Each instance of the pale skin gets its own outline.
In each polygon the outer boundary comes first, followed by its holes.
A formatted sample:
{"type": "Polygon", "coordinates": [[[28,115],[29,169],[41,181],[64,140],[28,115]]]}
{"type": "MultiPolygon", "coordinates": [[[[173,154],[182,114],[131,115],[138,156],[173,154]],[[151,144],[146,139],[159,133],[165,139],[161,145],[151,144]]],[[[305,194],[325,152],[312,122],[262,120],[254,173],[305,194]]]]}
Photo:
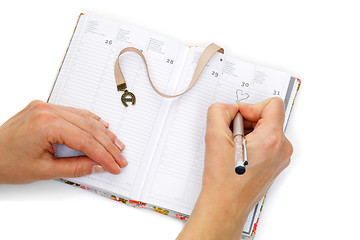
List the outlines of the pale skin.
{"type": "Polygon", "coordinates": [[[275,179],[289,164],[293,149],[291,144],[283,134],[284,114],[284,102],[278,98],[273,98],[254,105],[247,104],[231,105],[218,103],[211,106],[208,111],[207,120],[207,128],[205,140],[206,145],[205,154],[205,164],[202,189],[192,214],[177,239],[205,239],[209,240],[216,239],[240,239],[246,218],[255,205],[261,200],[275,179]],[[249,163],[245,174],[240,176],[234,172],[234,144],[230,124],[239,110],[246,120],[244,124],[246,136],[249,163]]]}
{"type": "MultiPolygon", "coordinates": [[[[206,135],[205,164],[202,189],[194,209],[189,219],[177,239],[240,239],[245,221],[249,213],[265,194],[277,176],[289,165],[292,152],[292,145],[283,134],[284,114],[284,102],[278,98],[272,98],[258,104],[227,104],[217,103],[210,106],[208,110],[206,135]],[[234,170],[234,144],[230,124],[239,110],[245,119],[245,124],[249,164],[245,174],[241,176],[237,175],[234,170]]],[[[87,111],[73,108],[52,105],[39,101],[34,101],[16,115],[0,126],[0,183],[17,184],[56,178],[79,177],[93,173],[107,171],[113,174],[120,174],[121,168],[126,167],[127,162],[121,152],[126,147],[115,135],[108,130],[109,124],[105,122],[98,116],[87,111]],[[72,148],[83,152],[86,156],[67,158],[54,158],[52,145],[56,143],[65,144],[72,148]]]]}
{"type": "Polygon", "coordinates": [[[108,123],[104,122],[100,117],[87,111],[68,107],[57,106],[45,103],[41,101],[33,101],[20,112],[3,124],[0,128],[0,183],[14,183],[18,184],[63,177],[78,177],[90,174],[93,172],[103,172],[105,170],[113,174],[120,174],[121,168],[127,166],[127,161],[121,153],[125,146],[116,136],[107,129],[108,123]],[[87,156],[68,158],[60,158],[58,159],[53,156],[53,149],[52,145],[56,143],[65,144],[74,149],[82,151],[87,156]]]}

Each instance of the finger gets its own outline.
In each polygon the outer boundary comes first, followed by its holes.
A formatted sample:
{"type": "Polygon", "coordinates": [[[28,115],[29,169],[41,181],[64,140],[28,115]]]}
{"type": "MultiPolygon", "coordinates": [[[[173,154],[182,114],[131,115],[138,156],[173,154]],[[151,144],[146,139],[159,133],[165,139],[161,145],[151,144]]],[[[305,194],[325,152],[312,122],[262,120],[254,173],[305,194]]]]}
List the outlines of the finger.
{"type": "Polygon", "coordinates": [[[47,179],[58,178],[73,178],[80,177],[94,173],[101,173],[105,172],[105,169],[89,158],[85,156],[80,156],[78,157],[56,158],[48,159],[39,167],[40,171],[46,174],[43,178],[47,179]]]}
{"type": "Polygon", "coordinates": [[[103,166],[107,171],[113,174],[120,174],[120,168],[110,153],[95,139],[93,135],[58,117],[59,120],[53,122],[49,132],[49,142],[53,144],[56,143],[64,144],[69,147],[76,150],[80,151],[89,157],[89,158],[103,166]]]}
{"type": "Polygon", "coordinates": [[[232,133],[229,126],[238,111],[237,104],[227,104],[217,103],[210,106],[208,110],[207,119],[207,125],[205,138],[206,148],[206,154],[205,159],[209,159],[205,163],[206,166],[212,168],[222,168],[226,171],[233,172],[234,151],[233,144],[233,140],[232,133]],[[211,156],[210,158],[206,156],[211,156]]]}
{"type": "Polygon", "coordinates": [[[93,119],[99,121],[94,123],[96,124],[99,123],[106,128],[104,131],[104,132],[116,145],[120,150],[121,151],[123,151],[125,147],[125,146],[112,132],[105,130],[109,127],[109,123],[104,120],[97,115],[93,113],[86,110],[69,107],[63,106],[57,106],[57,105],[55,106],[65,111],[71,112],[71,113],[82,116],[85,119],[93,119]]]}
{"type": "Polygon", "coordinates": [[[230,124],[238,111],[237,105],[235,104],[230,104],[216,103],[211,105],[208,109],[207,118],[207,126],[210,128],[215,128],[219,127],[223,128],[225,127],[229,128],[230,124]]]}
{"type": "Polygon", "coordinates": [[[107,128],[109,127],[109,123],[108,123],[102,119],[97,115],[89,111],[81,109],[70,107],[57,105],[53,105],[60,109],[82,116],[83,118],[87,118],[89,117],[94,119],[100,122],[107,128]]]}
{"type": "Polygon", "coordinates": [[[257,104],[253,104],[239,103],[239,110],[245,119],[254,122],[259,122],[260,118],[262,120],[261,124],[266,123],[275,126],[279,126],[283,127],[284,121],[284,115],[285,109],[283,100],[277,97],[273,97],[257,104]]]}
{"type": "Polygon", "coordinates": [[[244,128],[245,129],[254,129],[256,125],[256,122],[253,122],[245,119],[243,120],[244,128]]]}
{"type": "Polygon", "coordinates": [[[78,115],[68,111],[59,108],[55,110],[55,114],[81,129],[90,133],[112,156],[116,161],[120,167],[125,167],[127,164],[125,157],[121,155],[120,151],[124,149],[124,144],[119,141],[114,134],[107,129],[98,121],[90,117],[84,118],[78,115]]]}
{"type": "Polygon", "coordinates": [[[238,111],[237,104],[231,104],[215,103],[208,108],[207,119],[206,136],[205,140],[211,140],[207,141],[209,146],[214,145],[222,146],[222,144],[230,143],[232,147],[232,138],[233,134],[229,126],[238,111]],[[223,140],[227,142],[218,141],[223,140]]]}
{"type": "Polygon", "coordinates": [[[17,114],[13,117],[18,116],[25,113],[30,111],[33,107],[39,104],[48,104],[40,100],[34,100],[32,101],[23,109],[17,114]]]}

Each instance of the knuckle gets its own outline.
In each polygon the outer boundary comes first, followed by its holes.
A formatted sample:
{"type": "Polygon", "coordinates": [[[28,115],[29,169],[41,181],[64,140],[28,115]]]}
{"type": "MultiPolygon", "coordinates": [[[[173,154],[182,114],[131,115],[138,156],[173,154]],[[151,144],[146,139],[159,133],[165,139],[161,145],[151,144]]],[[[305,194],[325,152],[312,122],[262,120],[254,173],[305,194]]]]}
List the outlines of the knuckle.
{"type": "Polygon", "coordinates": [[[39,125],[43,125],[53,121],[56,119],[56,115],[48,111],[36,111],[32,116],[31,120],[34,122],[38,123],[39,125]]]}
{"type": "Polygon", "coordinates": [[[82,151],[86,152],[91,151],[98,151],[99,149],[99,148],[95,141],[94,137],[90,134],[86,132],[83,132],[80,137],[81,141],[77,144],[79,144],[78,148],[82,151]]]}
{"type": "Polygon", "coordinates": [[[27,107],[30,108],[31,108],[36,105],[39,104],[43,103],[43,101],[39,100],[34,100],[30,102],[27,107]]]}
{"type": "Polygon", "coordinates": [[[110,153],[111,154],[116,157],[116,155],[117,157],[119,153],[120,155],[120,153],[118,149],[112,142],[109,141],[104,144],[105,149],[107,149],[110,153]]]}
{"type": "Polygon", "coordinates": [[[37,100],[33,101],[29,104],[30,109],[29,116],[31,121],[37,123],[41,124],[45,124],[55,120],[56,119],[56,115],[51,111],[52,106],[50,104],[37,100]]]}
{"type": "Polygon", "coordinates": [[[93,122],[89,119],[85,119],[84,124],[85,122],[84,126],[85,125],[84,127],[90,132],[94,134],[96,133],[98,129],[93,122]]]}
{"type": "Polygon", "coordinates": [[[85,132],[83,138],[83,140],[82,144],[83,144],[82,148],[88,148],[90,145],[91,147],[96,149],[97,147],[98,146],[94,146],[94,137],[90,134],[85,132]]]}
{"type": "Polygon", "coordinates": [[[218,103],[214,103],[209,106],[208,111],[208,112],[221,110],[225,109],[225,104],[217,102],[218,103]]]}
{"type": "Polygon", "coordinates": [[[114,142],[116,138],[115,134],[108,130],[106,130],[106,133],[108,137],[109,137],[112,142],[114,142]]]}
{"type": "Polygon", "coordinates": [[[80,163],[76,163],[74,167],[73,177],[76,177],[74,178],[80,177],[86,175],[86,171],[85,167],[81,164],[80,163]]]}
{"type": "Polygon", "coordinates": [[[82,117],[86,119],[91,119],[89,118],[98,120],[101,118],[95,114],[91,112],[86,110],[82,110],[81,113],[82,117]]]}
{"type": "Polygon", "coordinates": [[[86,114],[85,110],[81,110],[79,113],[79,114],[82,118],[87,119],[88,118],[88,114],[86,114]]]}
{"type": "Polygon", "coordinates": [[[106,158],[106,156],[105,156],[107,152],[106,151],[104,148],[104,146],[99,143],[94,136],[88,133],[86,133],[82,142],[81,143],[81,149],[83,149],[86,153],[91,152],[97,156],[102,155],[102,162],[104,158],[105,160],[106,158]]]}
{"type": "Polygon", "coordinates": [[[31,109],[36,110],[47,110],[51,108],[51,104],[49,104],[45,102],[38,100],[36,100],[30,103],[31,106],[31,109]]]}

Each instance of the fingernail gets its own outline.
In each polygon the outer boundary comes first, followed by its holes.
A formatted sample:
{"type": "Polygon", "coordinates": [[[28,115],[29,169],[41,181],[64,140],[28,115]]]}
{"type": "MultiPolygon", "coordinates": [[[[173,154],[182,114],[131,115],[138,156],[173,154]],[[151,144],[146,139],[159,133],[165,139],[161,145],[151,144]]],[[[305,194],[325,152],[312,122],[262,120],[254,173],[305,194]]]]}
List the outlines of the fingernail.
{"type": "Polygon", "coordinates": [[[105,169],[100,165],[93,165],[92,168],[91,174],[96,173],[104,173],[105,171],[105,169]]]}
{"type": "Polygon", "coordinates": [[[108,123],[100,118],[99,121],[106,127],[104,128],[108,128],[109,127],[109,123],[108,123]]]}
{"type": "Polygon", "coordinates": [[[116,164],[117,167],[119,171],[118,175],[119,174],[121,173],[121,169],[119,165],[116,164]]]}
{"type": "Polygon", "coordinates": [[[123,155],[121,155],[122,159],[121,160],[124,166],[127,166],[128,165],[128,161],[126,159],[123,155]]]}
{"type": "Polygon", "coordinates": [[[115,138],[115,142],[114,140],[116,146],[120,149],[120,151],[124,150],[125,146],[118,138],[115,138]]]}

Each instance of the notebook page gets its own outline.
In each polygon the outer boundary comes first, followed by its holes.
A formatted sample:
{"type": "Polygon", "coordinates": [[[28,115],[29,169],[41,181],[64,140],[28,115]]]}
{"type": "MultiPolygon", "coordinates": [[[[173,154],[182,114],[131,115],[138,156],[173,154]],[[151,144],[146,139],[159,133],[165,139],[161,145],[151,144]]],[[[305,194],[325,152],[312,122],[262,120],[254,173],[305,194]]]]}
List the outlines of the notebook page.
{"type": "MultiPolygon", "coordinates": [[[[178,78],[188,48],[179,43],[148,32],[90,15],[82,15],[80,19],[50,97],[49,103],[74,107],[88,110],[95,113],[110,124],[109,128],[126,146],[123,154],[129,162],[128,166],[122,169],[121,175],[113,175],[109,173],[95,174],[79,178],[69,179],[74,182],[86,185],[91,187],[105,190],[110,193],[121,195],[135,199],[139,198],[141,189],[137,185],[142,185],[143,179],[151,162],[152,152],[159,136],[169,103],[153,91],[147,78],[145,66],[140,57],[134,53],[126,53],[120,57],[120,65],[127,82],[128,90],[134,93],[136,97],[136,105],[125,108],[121,102],[121,92],[117,92],[114,75],[114,64],[118,54],[125,47],[133,46],[142,50],[147,60],[151,75],[158,89],[171,94],[175,90],[176,81],[172,82],[171,78],[178,78]]],[[[81,153],[61,145],[56,152],[57,157],[81,155],[81,153]]]]}
{"type": "MultiPolygon", "coordinates": [[[[238,89],[249,95],[243,102],[257,103],[275,95],[284,99],[287,91],[290,79],[289,74],[242,62],[222,54],[216,53],[193,88],[188,92],[173,101],[160,139],[141,199],[146,202],[186,214],[190,214],[193,208],[201,189],[204,161],[206,121],[207,109],[211,104],[216,102],[231,103],[236,102],[236,93],[238,89]]],[[[185,88],[191,80],[197,63],[204,48],[195,47],[190,49],[177,91],[185,88]]],[[[251,227],[256,212],[255,208],[250,215],[245,227],[251,227]]]]}

